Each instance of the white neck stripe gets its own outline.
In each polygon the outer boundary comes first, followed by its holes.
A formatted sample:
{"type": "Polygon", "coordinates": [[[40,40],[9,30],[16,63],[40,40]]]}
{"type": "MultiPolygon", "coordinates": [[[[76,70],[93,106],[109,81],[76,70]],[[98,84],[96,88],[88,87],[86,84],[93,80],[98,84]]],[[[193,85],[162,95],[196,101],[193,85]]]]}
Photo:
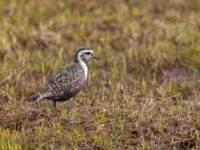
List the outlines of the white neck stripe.
{"type": "Polygon", "coordinates": [[[81,57],[81,55],[85,52],[92,52],[93,54],[92,50],[85,50],[80,52],[79,51],[77,58],[84,72],[85,80],[87,80],[88,72],[88,68],[86,64],[81,57]]]}

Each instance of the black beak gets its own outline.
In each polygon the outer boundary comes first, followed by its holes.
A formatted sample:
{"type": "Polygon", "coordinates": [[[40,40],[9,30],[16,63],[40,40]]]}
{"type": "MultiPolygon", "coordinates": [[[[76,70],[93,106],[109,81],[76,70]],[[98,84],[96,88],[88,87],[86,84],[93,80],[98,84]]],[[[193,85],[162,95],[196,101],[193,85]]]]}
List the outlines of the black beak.
{"type": "Polygon", "coordinates": [[[93,56],[94,59],[99,60],[100,60],[100,58],[95,56],[93,56]]]}

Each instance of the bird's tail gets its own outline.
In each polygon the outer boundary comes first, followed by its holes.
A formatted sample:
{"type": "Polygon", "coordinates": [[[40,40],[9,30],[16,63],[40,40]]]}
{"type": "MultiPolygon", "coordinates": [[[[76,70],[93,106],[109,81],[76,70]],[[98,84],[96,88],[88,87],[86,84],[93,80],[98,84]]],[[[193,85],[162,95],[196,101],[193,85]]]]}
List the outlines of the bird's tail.
{"type": "Polygon", "coordinates": [[[51,93],[44,90],[45,91],[38,92],[34,94],[29,96],[28,99],[30,101],[39,101],[43,99],[48,98],[51,96],[51,93]]]}
{"type": "Polygon", "coordinates": [[[30,95],[28,98],[29,101],[35,101],[40,99],[40,96],[37,92],[36,94],[30,95]]]}

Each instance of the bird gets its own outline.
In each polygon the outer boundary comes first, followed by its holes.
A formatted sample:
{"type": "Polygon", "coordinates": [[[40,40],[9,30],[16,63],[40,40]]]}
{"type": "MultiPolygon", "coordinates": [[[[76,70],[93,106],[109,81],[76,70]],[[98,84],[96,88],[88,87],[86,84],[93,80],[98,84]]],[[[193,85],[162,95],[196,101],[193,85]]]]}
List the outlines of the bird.
{"type": "Polygon", "coordinates": [[[30,101],[36,101],[38,102],[44,99],[50,100],[53,102],[54,110],[55,114],[58,115],[57,110],[57,105],[56,105],[58,101],[66,101],[71,99],[71,98],[76,96],[83,87],[85,87],[85,84],[88,78],[88,71],[89,73],[88,65],[88,61],[92,59],[94,59],[99,60],[100,58],[95,56],[93,50],[90,48],[78,48],[77,52],[76,52],[74,60],[70,63],[61,68],[57,71],[49,75],[46,79],[44,86],[39,90],[33,94],[28,97],[29,102],[30,101]]]}

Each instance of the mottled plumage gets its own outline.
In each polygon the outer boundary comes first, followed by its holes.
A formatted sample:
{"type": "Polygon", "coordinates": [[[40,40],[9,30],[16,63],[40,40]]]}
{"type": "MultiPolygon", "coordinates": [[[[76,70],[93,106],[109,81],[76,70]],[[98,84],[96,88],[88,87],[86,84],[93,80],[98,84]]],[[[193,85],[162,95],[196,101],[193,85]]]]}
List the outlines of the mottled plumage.
{"type": "Polygon", "coordinates": [[[94,58],[99,59],[93,55],[93,51],[91,49],[87,48],[80,48],[76,53],[74,61],[68,65],[67,65],[51,75],[47,77],[47,79],[44,88],[28,98],[31,101],[39,101],[43,99],[48,99],[53,101],[54,103],[55,108],[56,106],[56,101],[60,101],[69,100],[70,98],[75,96],[84,86],[87,79],[88,70],[86,62],[91,58],[94,58]]]}
{"type": "Polygon", "coordinates": [[[73,63],[61,69],[57,72],[54,74],[49,76],[47,79],[44,89],[40,92],[41,98],[44,98],[56,100],[67,100],[76,94],[84,85],[85,81],[83,69],[81,67],[79,63],[73,63]]]}

